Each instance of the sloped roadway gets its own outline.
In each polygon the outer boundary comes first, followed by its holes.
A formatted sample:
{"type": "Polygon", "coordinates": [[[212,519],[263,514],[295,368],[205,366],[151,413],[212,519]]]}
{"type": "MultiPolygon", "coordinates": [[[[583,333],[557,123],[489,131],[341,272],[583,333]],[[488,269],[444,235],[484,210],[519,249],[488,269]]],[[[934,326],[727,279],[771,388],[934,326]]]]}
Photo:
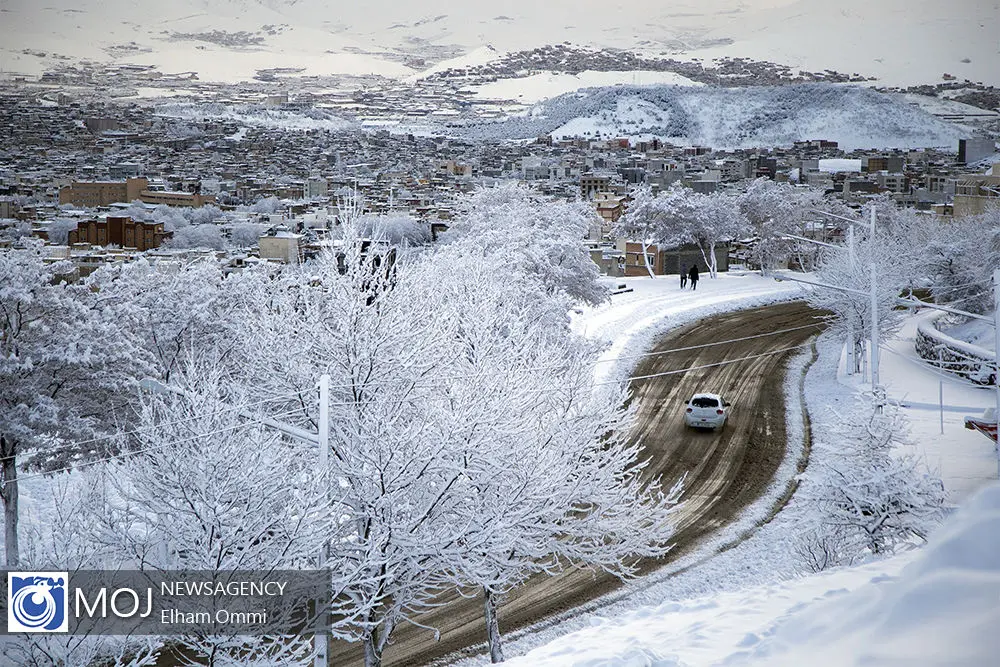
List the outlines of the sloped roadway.
{"type": "MultiPolygon", "coordinates": [[[[690,550],[709,534],[731,521],[766,489],[786,453],[786,430],[783,385],[785,366],[796,350],[822,329],[820,314],[799,301],[710,317],[671,331],[658,340],[651,352],[701,345],[744,337],[743,341],[645,357],[632,375],[641,376],[686,369],[681,373],[634,381],[633,399],[637,404],[635,436],[643,441],[645,456],[651,459],[650,474],[661,476],[667,486],[687,472],[683,509],[678,513],[674,547],[665,558],[646,561],[641,569],[651,572],[690,550]],[[682,416],[686,401],[697,391],[719,392],[733,404],[727,425],[720,432],[699,432],[684,427],[682,416]],[[795,329],[776,335],[751,337],[787,329],[795,329]],[[737,362],[712,365],[743,358],[737,362]]],[[[383,666],[446,664],[459,653],[470,654],[482,651],[486,642],[481,598],[456,599],[422,616],[421,623],[441,630],[439,642],[429,630],[408,625],[398,627],[383,657],[383,666]]],[[[621,582],[607,574],[573,570],[556,577],[536,577],[512,593],[499,612],[502,634],[579,606],[617,588],[621,582]]],[[[362,665],[360,646],[338,642],[331,645],[330,665],[362,665]]]]}

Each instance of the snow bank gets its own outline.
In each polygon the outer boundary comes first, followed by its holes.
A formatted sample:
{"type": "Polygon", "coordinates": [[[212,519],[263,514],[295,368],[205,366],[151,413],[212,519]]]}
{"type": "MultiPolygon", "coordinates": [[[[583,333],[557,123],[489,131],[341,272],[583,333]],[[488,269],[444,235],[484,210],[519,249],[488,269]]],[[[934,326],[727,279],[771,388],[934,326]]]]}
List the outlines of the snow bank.
{"type": "Polygon", "coordinates": [[[925,549],[865,566],[840,569],[791,581],[636,610],[620,620],[595,619],[592,626],[507,662],[511,667],[602,666],[652,665],[667,667],[693,665],[829,666],[896,665],[927,667],[940,665],[993,666],[1000,651],[1000,635],[994,631],[1000,619],[1000,485],[994,485],[979,493],[933,537],[925,549]]]}
{"type": "Polygon", "coordinates": [[[726,664],[802,665],[847,667],[851,665],[994,666],[1000,653],[1000,633],[995,632],[1000,622],[1000,485],[995,484],[981,491],[945,526],[933,536],[929,545],[895,580],[873,580],[848,595],[831,594],[836,598],[810,607],[777,622],[767,632],[772,635],[750,651],[734,654],[726,664]]]}

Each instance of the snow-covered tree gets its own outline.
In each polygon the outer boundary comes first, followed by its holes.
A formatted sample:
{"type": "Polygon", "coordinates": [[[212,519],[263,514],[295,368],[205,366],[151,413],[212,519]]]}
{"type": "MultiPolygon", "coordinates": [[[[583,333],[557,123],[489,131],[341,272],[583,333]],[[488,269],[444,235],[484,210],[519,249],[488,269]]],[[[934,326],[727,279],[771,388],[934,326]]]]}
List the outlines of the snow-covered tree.
{"type": "Polygon", "coordinates": [[[29,453],[34,466],[46,468],[57,467],[68,459],[88,454],[77,449],[56,446],[64,439],[92,433],[117,410],[114,396],[148,368],[148,358],[129,329],[123,326],[121,304],[101,303],[89,289],[60,280],[60,274],[72,270],[68,264],[49,264],[43,259],[41,246],[31,244],[28,249],[0,252],[0,453],[2,476],[0,495],[4,505],[6,558],[9,567],[18,564],[18,491],[17,480],[19,457],[29,453]]]}
{"type": "Polygon", "coordinates": [[[384,240],[394,245],[419,245],[429,242],[431,238],[429,225],[404,214],[375,215],[369,214],[361,217],[358,223],[359,231],[362,235],[370,238],[384,240]]]}
{"type": "Polygon", "coordinates": [[[1000,207],[982,215],[956,219],[943,224],[933,220],[925,223],[927,229],[922,243],[916,248],[923,251],[920,257],[935,300],[944,303],[953,303],[957,308],[977,313],[992,311],[993,299],[991,284],[993,271],[1000,263],[1000,207]]]}
{"type": "MultiPolygon", "coordinates": [[[[697,245],[711,277],[717,277],[717,262],[715,251],[718,244],[738,238],[748,231],[748,223],[741,211],[737,199],[725,193],[704,195],[675,183],[675,186],[653,198],[648,188],[638,190],[626,213],[618,223],[615,233],[626,238],[641,238],[644,244],[655,243],[662,247],[668,247],[691,243],[697,245]]],[[[647,260],[647,269],[652,273],[647,260]]]]}
{"type": "Polygon", "coordinates": [[[709,196],[699,196],[694,203],[693,224],[689,232],[692,239],[699,247],[709,270],[710,277],[717,278],[717,271],[716,245],[737,239],[749,231],[749,223],[740,210],[739,201],[734,197],[725,193],[716,193],[709,196]]]}
{"type": "MultiPolygon", "coordinates": [[[[404,269],[392,267],[392,255],[355,237],[346,239],[343,257],[327,256],[299,271],[289,271],[272,279],[252,273],[242,276],[235,307],[252,309],[256,318],[237,334],[243,347],[238,357],[248,361],[244,376],[256,390],[269,395],[303,394],[325,372],[331,376],[330,449],[332,489],[343,495],[341,506],[343,525],[350,528],[351,538],[330,547],[343,570],[360,573],[354,583],[344,589],[343,596],[364,613],[346,628],[334,629],[340,637],[363,642],[367,665],[377,665],[395,627],[427,607],[433,597],[455,578],[449,574],[463,530],[456,522],[457,508],[465,500],[450,483],[458,463],[422,409],[423,387],[442,362],[438,341],[446,330],[431,308],[434,286],[412,280],[404,269]]],[[[284,410],[298,409],[299,424],[316,427],[317,407],[293,397],[286,401],[284,410]]]]}
{"type": "Polygon", "coordinates": [[[229,245],[223,235],[220,227],[212,223],[194,224],[174,229],[172,236],[165,245],[169,249],[207,248],[214,250],[225,250],[229,245]]]}
{"type": "Polygon", "coordinates": [[[828,442],[818,442],[816,446],[827,450],[829,463],[818,464],[807,473],[803,499],[815,507],[813,522],[804,533],[811,557],[810,567],[840,565],[867,554],[879,555],[889,553],[914,540],[924,541],[929,531],[944,515],[947,494],[940,479],[930,473],[916,456],[906,452],[908,427],[897,406],[889,405],[880,410],[865,404],[840,417],[839,425],[828,442]]]}
{"type": "Polygon", "coordinates": [[[878,306],[879,339],[872,344],[880,344],[896,331],[902,320],[902,311],[897,310],[897,300],[904,288],[910,285],[910,266],[905,248],[908,240],[897,237],[887,231],[876,231],[875,239],[864,239],[856,244],[853,260],[847,248],[832,249],[823,255],[815,275],[824,284],[852,290],[852,292],[829,288],[817,288],[808,293],[807,300],[815,308],[828,310],[834,313],[831,323],[833,330],[843,333],[853,331],[856,348],[861,339],[869,336],[872,324],[870,295],[873,267],[878,306]]]}
{"type": "Polygon", "coordinates": [[[596,213],[585,203],[544,200],[521,185],[506,184],[491,188],[482,188],[458,202],[458,213],[444,240],[468,244],[484,255],[493,254],[501,256],[513,268],[540,281],[549,293],[562,292],[580,301],[596,304],[606,300],[606,290],[598,283],[599,271],[596,264],[591,260],[583,242],[596,213]]]}
{"type": "Polygon", "coordinates": [[[229,238],[230,244],[235,248],[247,248],[258,244],[260,236],[269,229],[269,225],[255,223],[243,222],[241,223],[235,223],[230,227],[229,238]]]}
{"type": "Polygon", "coordinates": [[[509,276],[501,266],[461,252],[454,246],[442,249],[423,269],[435,272],[442,312],[452,333],[438,341],[448,351],[440,402],[428,404],[428,418],[460,458],[467,527],[459,568],[459,584],[473,584],[482,590],[490,650],[494,663],[503,660],[498,613],[501,598],[535,572],[555,573],[568,566],[600,568],[627,577],[636,558],[664,554],[672,529],[670,517],[679,489],[663,494],[657,480],[644,479],[639,445],[625,443],[629,421],[623,392],[595,397],[591,386],[596,349],[570,337],[554,314],[567,306],[553,308],[525,276],[509,276]]]}
{"type": "Polygon", "coordinates": [[[69,232],[77,229],[79,220],[74,218],[56,218],[47,228],[48,239],[50,243],[58,245],[66,245],[69,232]]]}
{"type": "Polygon", "coordinates": [[[655,277],[649,258],[648,246],[652,244],[669,247],[691,242],[689,230],[692,225],[689,217],[685,217],[691,212],[686,205],[687,201],[681,187],[677,186],[654,197],[650,188],[642,187],[635,190],[626,212],[615,225],[612,232],[617,238],[638,239],[641,244],[646,268],[650,278],[655,277]]]}
{"type": "Polygon", "coordinates": [[[184,264],[152,264],[142,259],[128,264],[103,267],[88,278],[87,285],[97,303],[118,308],[121,326],[138,336],[155,361],[154,375],[169,382],[173,372],[182,364],[186,352],[200,348],[227,346],[227,312],[229,305],[225,300],[221,271],[213,261],[199,260],[184,264]]]}
{"type": "MultiPolygon", "coordinates": [[[[90,475],[87,467],[72,474],[60,474],[45,481],[47,494],[36,501],[35,513],[22,522],[20,569],[31,571],[67,571],[71,575],[78,570],[118,569],[121,563],[116,554],[88,537],[94,509],[101,506],[104,490],[99,475],[90,475]]],[[[107,665],[111,667],[145,667],[155,664],[161,643],[157,637],[133,637],[98,635],[23,634],[0,637],[0,663],[33,667],[49,667],[53,665],[107,665]]]]}
{"type": "Polygon", "coordinates": [[[232,359],[246,361],[243,380],[265,396],[294,394],[283,409],[298,410],[301,425],[316,425],[316,407],[301,399],[322,372],[331,375],[331,469],[343,498],[343,516],[354,532],[334,550],[348,570],[365,574],[343,594],[367,612],[344,637],[363,642],[367,665],[378,665],[396,627],[428,608],[442,591],[462,585],[501,594],[534,570],[586,564],[625,574],[634,557],[663,551],[669,532],[667,517],[675,499],[662,497],[655,481],[642,478],[638,450],[607,434],[626,425],[621,396],[601,402],[590,398],[591,351],[569,336],[567,316],[573,297],[538,280],[535,272],[508,265],[504,254],[488,252],[462,238],[433,252],[415,253],[364,242],[347,219],[342,253],[272,277],[253,270],[233,279],[232,309],[255,314],[236,334],[241,346],[232,359]]]}
{"type": "MultiPolygon", "coordinates": [[[[110,561],[105,567],[142,570],[181,569],[224,573],[233,570],[288,570],[316,568],[321,551],[345,538],[339,520],[338,497],[332,494],[326,471],[318,469],[316,445],[284,437],[263,421],[275,417],[268,402],[250,401],[220,364],[201,358],[187,362],[171,383],[185,395],[154,396],[145,400],[124,449],[133,452],[89,473],[100,477],[99,499],[90,498],[91,517],[81,529],[89,542],[100,545],[110,561]]],[[[250,664],[266,659],[269,664],[303,664],[309,653],[310,637],[298,636],[275,638],[213,635],[208,627],[204,635],[182,635],[174,640],[198,657],[191,664],[227,665],[250,664]]],[[[330,562],[333,590],[338,593],[349,576],[339,562],[330,562]]],[[[340,624],[347,624],[358,607],[336,607],[333,617],[340,624]]]]}
{"type": "Polygon", "coordinates": [[[763,272],[776,268],[795,250],[797,242],[783,236],[787,234],[801,235],[804,219],[810,209],[823,208],[822,193],[811,188],[778,183],[766,178],[759,178],[751,182],[739,198],[740,210],[749,222],[755,237],[755,258],[763,272]]]}

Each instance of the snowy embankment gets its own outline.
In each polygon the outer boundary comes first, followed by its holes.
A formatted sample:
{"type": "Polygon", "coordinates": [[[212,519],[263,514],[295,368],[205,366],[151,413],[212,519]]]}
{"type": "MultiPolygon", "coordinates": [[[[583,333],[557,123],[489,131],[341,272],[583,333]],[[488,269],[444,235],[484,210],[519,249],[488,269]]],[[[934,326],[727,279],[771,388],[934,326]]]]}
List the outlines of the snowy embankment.
{"type": "Polygon", "coordinates": [[[594,628],[570,635],[508,663],[511,667],[569,665],[766,665],[770,666],[931,665],[993,666],[1000,651],[1000,635],[995,632],[1000,616],[1000,485],[993,485],[978,494],[934,536],[926,549],[859,567],[841,569],[792,581],[638,610],[620,620],[596,622],[594,628]]]}
{"type": "MultiPolygon", "coordinates": [[[[1000,607],[1000,488],[995,488],[933,537],[931,546],[887,560],[806,577],[795,547],[805,517],[812,509],[795,498],[768,523],[756,528],[793,472],[802,449],[797,381],[809,355],[805,352],[792,361],[785,383],[790,438],[789,452],[770,490],[739,519],[693,553],[570,616],[510,636],[509,655],[528,653],[507,663],[515,666],[598,665],[823,664],[823,655],[843,666],[871,655],[877,664],[886,664],[888,655],[899,656],[902,664],[995,664],[996,638],[976,632],[987,619],[995,626],[1000,607]],[[941,654],[951,645],[934,637],[963,638],[964,656],[941,654]],[[979,613],[989,601],[994,617],[979,613]],[[991,526],[992,535],[980,532],[978,525],[991,526]],[[957,595],[939,595],[952,589],[957,595]]],[[[988,404],[991,397],[980,388],[952,379],[943,413],[945,435],[939,435],[939,405],[929,400],[939,396],[939,375],[919,362],[912,347],[917,318],[912,316],[882,354],[882,378],[893,400],[902,400],[916,450],[941,474],[955,501],[988,484],[995,471],[993,447],[985,437],[962,428],[961,411],[988,404]]],[[[659,331],[738,304],[713,303],[713,293],[725,292],[736,301],[794,299],[795,291],[748,296],[752,284],[767,290],[767,280],[754,276],[724,276],[697,296],[670,297],[675,285],[627,278],[636,293],[577,320],[592,337],[615,341],[613,350],[639,350],[659,331]],[[651,309],[664,306],[659,316],[651,309]]],[[[819,357],[802,384],[816,446],[826,444],[840,411],[850,409],[865,386],[861,377],[845,377],[841,342],[825,334],[818,340],[819,357]]],[[[822,465],[835,447],[813,448],[809,463],[822,465]]],[[[465,664],[486,664],[481,658],[465,664]]]]}

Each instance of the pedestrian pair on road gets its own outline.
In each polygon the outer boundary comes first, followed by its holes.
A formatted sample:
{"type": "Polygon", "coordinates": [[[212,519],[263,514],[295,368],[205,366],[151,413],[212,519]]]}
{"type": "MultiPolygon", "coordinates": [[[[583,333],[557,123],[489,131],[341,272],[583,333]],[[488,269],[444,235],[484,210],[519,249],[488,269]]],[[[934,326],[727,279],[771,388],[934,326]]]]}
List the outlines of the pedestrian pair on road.
{"type": "Polygon", "coordinates": [[[690,280],[692,290],[696,290],[698,279],[699,281],[699,271],[697,266],[695,263],[688,271],[683,264],[680,268],[680,285],[683,290],[687,286],[687,282],[690,280]]]}

